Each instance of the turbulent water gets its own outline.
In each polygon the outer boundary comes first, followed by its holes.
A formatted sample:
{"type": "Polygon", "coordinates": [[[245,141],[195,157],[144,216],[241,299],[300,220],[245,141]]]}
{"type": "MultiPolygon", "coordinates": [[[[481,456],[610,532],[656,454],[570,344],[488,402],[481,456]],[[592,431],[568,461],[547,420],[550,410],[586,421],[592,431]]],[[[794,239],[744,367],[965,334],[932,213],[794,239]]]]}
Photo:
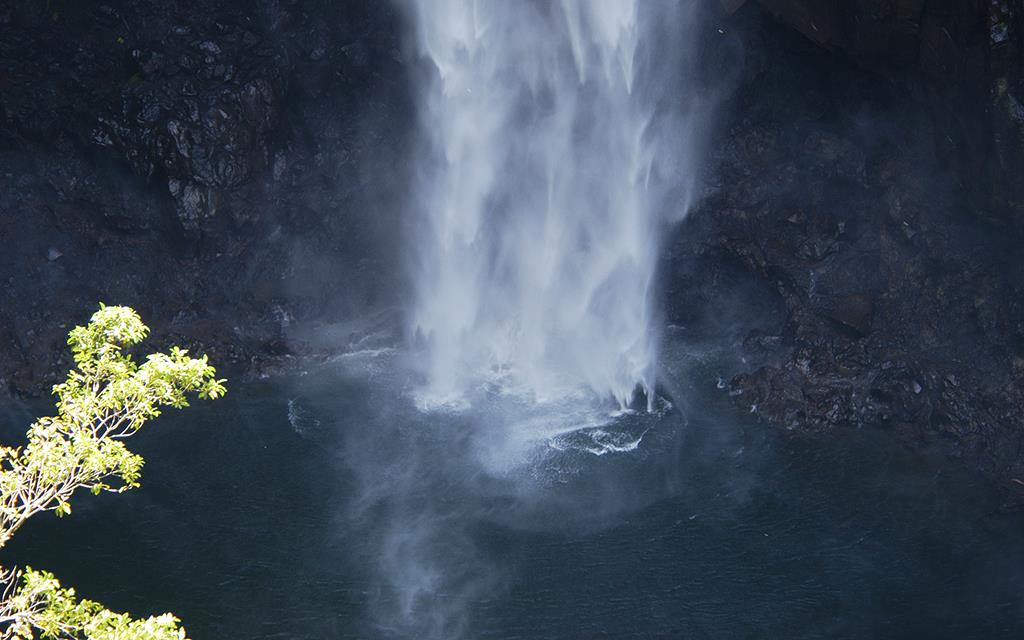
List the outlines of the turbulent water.
{"type": "MultiPolygon", "coordinates": [[[[52,570],[82,595],[141,616],[171,610],[184,620],[192,638],[213,640],[468,639],[576,640],[581,638],[1014,639],[1024,638],[1024,522],[1019,514],[999,514],[991,492],[955,466],[906,453],[883,433],[865,431],[819,441],[788,437],[736,412],[713,384],[723,365],[695,352],[690,366],[667,339],[662,360],[662,381],[693,402],[692,410],[626,416],[648,430],[639,449],[624,454],[592,455],[590,443],[560,437],[534,449],[518,468],[495,475],[485,463],[502,431],[491,415],[422,413],[397,391],[404,376],[389,353],[364,353],[293,378],[233,385],[227,398],[168,414],[130,443],[147,461],[141,489],[117,496],[76,496],[72,518],[34,518],[12,542],[6,562],[52,570]]],[[[19,438],[33,413],[0,409],[0,425],[10,425],[9,443],[19,438]]]]}
{"type": "Polygon", "coordinates": [[[688,91],[693,3],[659,3],[624,0],[540,2],[523,1],[417,0],[413,5],[419,47],[429,69],[419,95],[424,143],[420,158],[421,181],[413,204],[418,225],[412,233],[415,289],[411,331],[427,346],[427,383],[418,396],[422,406],[464,406],[481,385],[545,403],[583,394],[627,408],[638,388],[649,392],[654,386],[656,346],[651,295],[661,225],[686,212],[693,180],[697,96],[688,91]]]}

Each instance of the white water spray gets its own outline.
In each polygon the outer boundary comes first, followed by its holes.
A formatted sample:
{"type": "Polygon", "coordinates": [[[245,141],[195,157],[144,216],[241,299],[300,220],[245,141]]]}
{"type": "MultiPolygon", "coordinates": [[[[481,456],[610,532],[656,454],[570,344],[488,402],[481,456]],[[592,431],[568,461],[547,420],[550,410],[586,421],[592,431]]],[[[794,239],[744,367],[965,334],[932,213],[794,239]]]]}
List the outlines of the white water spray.
{"type": "Polygon", "coordinates": [[[425,406],[465,405],[468,393],[482,385],[542,402],[585,394],[627,408],[639,387],[653,401],[656,343],[650,299],[658,251],[658,234],[666,216],[681,216],[688,206],[694,171],[691,163],[693,118],[684,113],[688,97],[680,92],[692,3],[642,2],[635,0],[414,0],[420,50],[437,71],[419,98],[425,141],[414,215],[421,223],[414,235],[416,293],[411,328],[428,349],[427,384],[418,397],[425,406]]]}

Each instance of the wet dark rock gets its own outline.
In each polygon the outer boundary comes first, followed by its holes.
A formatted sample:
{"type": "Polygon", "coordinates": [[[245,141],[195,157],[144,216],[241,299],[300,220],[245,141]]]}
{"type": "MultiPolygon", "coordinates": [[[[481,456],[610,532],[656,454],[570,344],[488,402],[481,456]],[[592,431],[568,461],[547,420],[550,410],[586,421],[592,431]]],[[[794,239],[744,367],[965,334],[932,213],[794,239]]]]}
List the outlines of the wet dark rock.
{"type": "MultiPolygon", "coordinates": [[[[818,27],[813,39],[837,53],[831,57],[792,32],[759,19],[756,5],[748,3],[729,20],[762,64],[751,68],[725,111],[733,114],[713,151],[715,187],[675,234],[668,277],[694,282],[715,279],[719,262],[738,263],[783,310],[767,323],[754,306],[734,305],[717,317],[755,328],[736,342],[744,355],[726,389],[737,405],[771,423],[800,432],[835,433],[844,429],[878,427],[892,430],[913,448],[937,446],[996,481],[1012,504],[1024,504],[1024,489],[1012,479],[1024,477],[1024,404],[1023,263],[1019,260],[1022,236],[1013,205],[993,205],[985,190],[1016,189],[1000,166],[990,168],[996,181],[979,183],[961,162],[978,162],[965,146],[950,156],[943,138],[968,136],[935,110],[963,104],[920,87],[914,91],[850,51],[855,46],[916,69],[913,49],[894,45],[895,32],[847,40],[830,4],[778,3],[774,7],[806,5],[804,18],[818,27]]],[[[954,40],[933,42],[933,64],[948,70],[954,83],[964,82],[963,48],[967,31],[949,31],[954,40]]],[[[890,3],[860,3],[856,11],[878,11],[871,20],[888,21],[902,10],[890,3]]],[[[692,312],[670,306],[670,322],[686,323],[692,312]]]]}
{"type": "Polygon", "coordinates": [[[937,125],[937,145],[963,175],[962,184],[982,215],[1001,215],[1017,226],[1024,225],[1024,183],[1018,177],[1024,168],[1024,110],[1023,106],[1024,70],[1020,62],[1024,40],[1024,4],[1018,0],[912,0],[843,2],[814,0],[760,0],[760,4],[812,41],[888,79],[931,112],[937,125]]]}
{"type": "Polygon", "coordinates": [[[153,347],[176,341],[206,351],[228,373],[273,369],[274,362],[309,353],[304,333],[387,304],[398,269],[380,269],[395,248],[394,231],[404,169],[400,161],[412,120],[405,71],[393,55],[402,35],[394,8],[384,4],[254,0],[228,6],[189,0],[120,0],[102,3],[12,3],[0,0],[0,238],[0,375],[2,392],[42,395],[68,367],[65,339],[69,327],[86,320],[99,301],[133,305],[154,329],[153,347]],[[310,42],[319,42],[323,52],[314,63],[306,54],[310,42]],[[286,333],[280,315],[292,319],[286,333]],[[368,182],[365,172],[385,177],[368,182]],[[351,51],[363,52],[353,64],[351,51]]]}
{"type": "Polygon", "coordinates": [[[825,307],[827,316],[855,332],[860,336],[866,336],[871,333],[874,304],[872,297],[867,294],[856,293],[840,296],[827,303],[825,307]]]}

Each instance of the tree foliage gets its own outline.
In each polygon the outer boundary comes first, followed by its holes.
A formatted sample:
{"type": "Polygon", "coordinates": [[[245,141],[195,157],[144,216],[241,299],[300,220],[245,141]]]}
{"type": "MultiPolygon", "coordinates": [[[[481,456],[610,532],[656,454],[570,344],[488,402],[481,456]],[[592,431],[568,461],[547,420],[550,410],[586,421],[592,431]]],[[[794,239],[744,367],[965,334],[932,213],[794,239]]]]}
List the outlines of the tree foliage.
{"type": "Polygon", "coordinates": [[[132,619],[128,614],[111,612],[97,602],[77,599],[74,590],[62,588],[53,574],[28,568],[24,572],[14,571],[8,574],[9,593],[0,604],[0,621],[6,621],[9,625],[0,633],[0,637],[13,640],[29,640],[36,637],[57,639],[86,638],[90,640],[185,640],[185,630],[179,626],[179,620],[169,613],[142,619],[132,619]]]}
{"type": "MultiPolygon", "coordinates": [[[[0,549],[30,516],[50,510],[60,517],[71,513],[70,499],[78,489],[119,493],[138,486],[144,460],[125,446],[124,439],[138,432],[146,422],[159,416],[163,407],[187,408],[190,393],[204,399],[216,399],[225,393],[224,380],[220,380],[205,356],[193,359],[181,348],[150,355],[138,365],[127,350],[141,342],[150,331],[132,308],[101,305],[86,326],[71,330],[68,341],[77,367],[53,391],[57,397],[56,416],[41,418],[30,426],[25,447],[0,446],[0,549]]],[[[171,613],[140,620],[109,611],[95,602],[77,599],[73,590],[63,588],[52,574],[27,569],[4,572],[5,589],[0,604],[0,640],[42,638],[87,638],[91,640],[180,640],[186,636],[171,613]]]]}

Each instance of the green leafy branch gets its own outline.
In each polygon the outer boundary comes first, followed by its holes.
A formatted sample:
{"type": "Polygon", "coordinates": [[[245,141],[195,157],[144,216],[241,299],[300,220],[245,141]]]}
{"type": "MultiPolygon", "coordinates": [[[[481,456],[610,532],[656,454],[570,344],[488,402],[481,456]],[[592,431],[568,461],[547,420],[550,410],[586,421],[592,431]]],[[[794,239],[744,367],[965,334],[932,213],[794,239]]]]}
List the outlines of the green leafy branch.
{"type": "MultiPolygon", "coordinates": [[[[50,510],[60,517],[71,513],[70,497],[80,489],[119,493],[138,486],[144,459],[126,448],[122,440],[138,432],[146,422],[159,416],[163,407],[185,408],[191,393],[203,399],[217,399],[227,391],[206,357],[192,358],[181,348],[149,355],[140,366],[127,351],[147,337],[149,330],[132,308],[101,305],[86,326],[71,330],[68,341],[77,367],[53,390],[57,398],[57,415],[39,419],[29,427],[27,444],[20,448],[0,446],[0,549],[29,517],[50,510]]],[[[26,569],[6,571],[0,578],[5,587],[0,606],[0,640],[32,638],[32,629],[38,630],[43,638],[89,638],[93,640],[177,639],[185,637],[172,614],[139,620],[110,612],[94,602],[75,599],[73,590],[62,588],[51,574],[26,569]]]]}
{"type": "Polygon", "coordinates": [[[179,626],[179,620],[169,613],[142,619],[132,619],[128,614],[111,612],[97,602],[77,599],[73,589],[62,588],[53,574],[28,568],[24,571],[11,571],[5,577],[9,591],[0,603],[0,624],[7,624],[0,637],[12,640],[32,640],[37,630],[41,638],[87,638],[91,640],[185,640],[185,630],[179,626]]]}

